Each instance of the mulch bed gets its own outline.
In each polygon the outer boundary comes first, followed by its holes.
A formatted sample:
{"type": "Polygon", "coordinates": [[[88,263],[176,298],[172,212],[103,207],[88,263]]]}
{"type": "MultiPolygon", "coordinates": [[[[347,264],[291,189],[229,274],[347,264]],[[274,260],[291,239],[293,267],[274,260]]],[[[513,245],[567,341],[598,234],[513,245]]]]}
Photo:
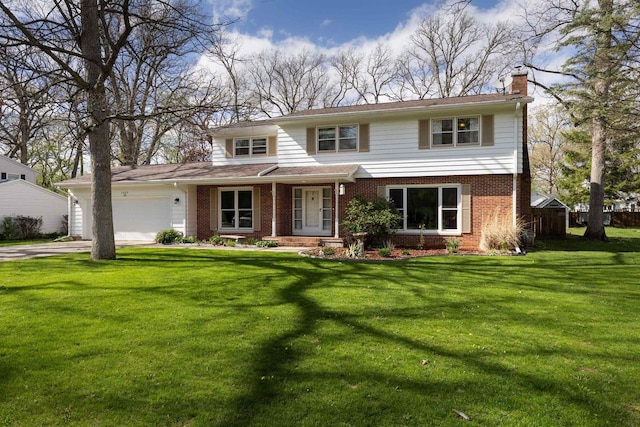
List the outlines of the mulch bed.
{"type": "Polygon", "coordinates": [[[316,248],[303,252],[303,255],[326,259],[349,260],[371,260],[375,261],[386,260],[398,260],[429,256],[440,256],[445,255],[449,256],[466,255],[479,255],[480,253],[476,251],[460,250],[455,254],[448,254],[446,249],[426,249],[404,248],[396,248],[392,250],[390,256],[381,256],[378,249],[367,249],[363,257],[355,258],[351,258],[346,255],[347,248],[316,248]],[[330,253],[333,249],[333,254],[330,253]]]}

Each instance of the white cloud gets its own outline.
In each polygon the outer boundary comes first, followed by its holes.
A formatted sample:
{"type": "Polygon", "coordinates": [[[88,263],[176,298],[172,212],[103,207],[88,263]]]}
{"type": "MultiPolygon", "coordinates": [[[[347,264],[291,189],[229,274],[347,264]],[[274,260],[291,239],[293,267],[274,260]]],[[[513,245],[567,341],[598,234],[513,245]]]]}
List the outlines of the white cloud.
{"type": "Polygon", "coordinates": [[[325,20],[321,22],[320,27],[325,28],[323,27],[327,27],[332,24],[333,21],[330,19],[325,19],[325,20]]]}

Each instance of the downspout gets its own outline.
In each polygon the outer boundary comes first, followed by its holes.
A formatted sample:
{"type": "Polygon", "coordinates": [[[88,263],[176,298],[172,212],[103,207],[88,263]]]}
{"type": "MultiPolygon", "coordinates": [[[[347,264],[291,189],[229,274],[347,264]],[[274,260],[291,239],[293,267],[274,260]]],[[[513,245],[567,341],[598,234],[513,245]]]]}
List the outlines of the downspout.
{"type": "Polygon", "coordinates": [[[335,230],[334,234],[334,238],[339,238],[339,197],[340,185],[339,181],[335,181],[334,189],[335,205],[335,217],[334,230],[335,230]]]}
{"type": "MultiPolygon", "coordinates": [[[[517,190],[518,168],[518,149],[519,145],[518,140],[518,127],[519,119],[518,113],[521,106],[520,102],[517,101],[514,114],[514,159],[512,200],[512,220],[514,229],[517,225],[517,198],[518,194],[517,190]]],[[[523,132],[525,131],[523,128],[523,132]]]]}

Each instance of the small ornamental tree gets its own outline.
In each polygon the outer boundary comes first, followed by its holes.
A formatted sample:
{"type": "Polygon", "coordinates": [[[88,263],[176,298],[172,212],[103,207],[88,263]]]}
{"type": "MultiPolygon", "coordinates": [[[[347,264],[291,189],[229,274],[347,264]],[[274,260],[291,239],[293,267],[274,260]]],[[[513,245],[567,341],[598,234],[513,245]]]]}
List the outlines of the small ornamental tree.
{"type": "Polygon", "coordinates": [[[346,213],[346,218],[343,222],[344,229],[350,234],[365,233],[367,242],[383,241],[389,236],[393,234],[399,228],[402,221],[402,217],[397,210],[392,202],[386,198],[380,197],[373,200],[367,200],[363,195],[359,195],[348,202],[346,213]]]}

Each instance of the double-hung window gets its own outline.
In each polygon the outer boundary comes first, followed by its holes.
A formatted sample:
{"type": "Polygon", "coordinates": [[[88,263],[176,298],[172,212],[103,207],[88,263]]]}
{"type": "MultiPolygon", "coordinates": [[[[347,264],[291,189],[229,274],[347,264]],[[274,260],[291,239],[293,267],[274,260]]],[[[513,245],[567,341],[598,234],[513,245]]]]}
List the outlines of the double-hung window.
{"type": "Polygon", "coordinates": [[[480,122],[479,117],[456,117],[452,118],[432,119],[432,146],[454,146],[477,145],[480,143],[480,122]]]}
{"type": "Polygon", "coordinates": [[[388,189],[388,196],[403,217],[403,222],[400,230],[409,232],[419,230],[439,232],[453,232],[460,231],[460,190],[458,186],[408,186],[404,187],[393,187],[388,189]]]}
{"type": "Polygon", "coordinates": [[[234,140],[234,156],[258,156],[267,154],[267,138],[263,137],[257,137],[255,138],[238,138],[234,140]]]}
{"type": "Polygon", "coordinates": [[[221,189],[219,198],[221,229],[232,230],[251,230],[253,227],[253,193],[251,189],[221,189]]]}
{"type": "Polygon", "coordinates": [[[319,127],[317,130],[318,152],[354,151],[356,151],[358,147],[358,125],[345,125],[343,126],[319,127]]]}

